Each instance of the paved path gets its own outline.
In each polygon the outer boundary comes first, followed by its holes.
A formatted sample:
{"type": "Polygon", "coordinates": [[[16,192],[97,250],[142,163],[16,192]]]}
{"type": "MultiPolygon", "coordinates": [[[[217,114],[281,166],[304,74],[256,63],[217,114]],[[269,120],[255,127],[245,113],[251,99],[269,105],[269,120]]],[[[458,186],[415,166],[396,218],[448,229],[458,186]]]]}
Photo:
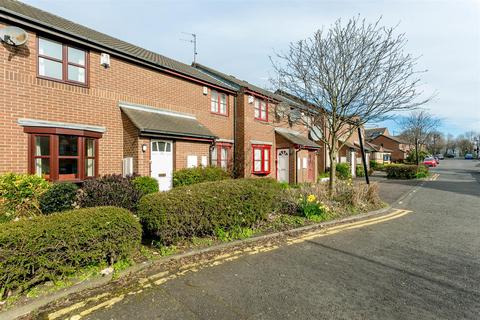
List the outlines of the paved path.
{"type": "Polygon", "coordinates": [[[480,169],[477,162],[461,160],[444,160],[436,171],[440,175],[437,181],[427,181],[398,206],[414,211],[400,218],[303,242],[254,255],[246,255],[236,260],[188,274],[160,285],[149,288],[138,294],[129,296],[107,309],[102,309],[89,315],[87,319],[380,319],[480,319],[480,169]]]}

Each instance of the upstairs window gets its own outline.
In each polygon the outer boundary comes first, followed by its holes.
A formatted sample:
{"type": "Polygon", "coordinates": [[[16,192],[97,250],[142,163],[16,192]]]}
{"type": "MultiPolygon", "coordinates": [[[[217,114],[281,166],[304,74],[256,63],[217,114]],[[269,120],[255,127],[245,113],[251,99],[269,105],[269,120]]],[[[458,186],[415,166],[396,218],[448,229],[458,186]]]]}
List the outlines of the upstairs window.
{"type": "Polygon", "coordinates": [[[253,168],[252,172],[255,174],[269,174],[270,172],[270,156],[271,146],[267,145],[252,145],[253,153],[253,168]]]}
{"type": "Polygon", "coordinates": [[[214,90],[211,90],[211,112],[223,115],[227,115],[228,110],[227,107],[227,95],[214,90]]]}
{"type": "Polygon", "coordinates": [[[268,121],[268,104],[265,100],[257,98],[255,98],[254,105],[254,115],[255,119],[264,121],[268,121]]]}
{"type": "Polygon", "coordinates": [[[81,85],[87,85],[87,52],[83,50],[76,48],[54,41],[43,38],[38,38],[38,75],[41,77],[52,80],[81,85]]]}

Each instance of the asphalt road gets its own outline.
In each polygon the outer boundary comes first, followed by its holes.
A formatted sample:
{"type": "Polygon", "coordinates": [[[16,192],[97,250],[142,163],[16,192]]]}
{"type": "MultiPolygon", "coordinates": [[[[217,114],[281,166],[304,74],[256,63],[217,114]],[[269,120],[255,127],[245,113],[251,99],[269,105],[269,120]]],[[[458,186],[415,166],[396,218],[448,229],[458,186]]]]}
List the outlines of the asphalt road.
{"type": "Polygon", "coordinates": [[[435,172],[441,174],[437,180],[426,182],[396,206],[414,211],[397,219],[320,238],[254,255],[248,255],[227,263],[186,275],[127,297],[110,308],[100,310],[88,316],[87,319],[480,319],[480,161],[444,160],[435,172]]]}

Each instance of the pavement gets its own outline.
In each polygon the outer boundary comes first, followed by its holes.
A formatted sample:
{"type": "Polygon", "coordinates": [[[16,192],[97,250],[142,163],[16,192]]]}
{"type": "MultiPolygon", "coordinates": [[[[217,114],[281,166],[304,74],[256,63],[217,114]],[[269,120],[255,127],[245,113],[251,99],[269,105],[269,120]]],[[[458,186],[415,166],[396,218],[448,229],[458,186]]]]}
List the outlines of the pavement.
{"type": "Polygon", "coordinates": [[[444,160],[434,172],[435,180],[422,182],[415,187],[400,181],[386,183],[383,196],[400,212],[388,218],[379,218],[347,227],[332,228],[330,232],[311,235],[285,245],[272,247],[268,250],[258,250],[252,254],[241,254],[217,264],[173,277],[164,277],[136,292],[125,293],[112,298],[82,314],[74,314],[70,319],[370,319],[480,319],[480,168],[477,161],[455,160],[444,160]],[[400,188],[409,193],[397,201],[400,188]]]}

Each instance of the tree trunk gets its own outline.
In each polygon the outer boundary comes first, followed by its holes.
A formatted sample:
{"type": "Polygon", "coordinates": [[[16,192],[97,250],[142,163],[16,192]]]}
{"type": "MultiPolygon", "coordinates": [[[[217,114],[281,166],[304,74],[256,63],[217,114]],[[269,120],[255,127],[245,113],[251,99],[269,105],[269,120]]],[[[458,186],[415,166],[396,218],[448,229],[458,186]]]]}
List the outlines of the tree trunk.
{"type": "Polygon", "coordinates": [[[336,165],[337,161],[336,157],[337,155],[337,151],[332,149],[329,150],[330,167],[330,171],[329,190],[330,194],[332,194],[334,189],[336,174],[336,165]]]}
{"type": "Polygon", "coordinates": [[[418,167],[419,163],[419,159],[418,144],[419,146],[418,141],[418,139],[415,139],[415,146],[416,160],[416,164],[418,167]]]}

